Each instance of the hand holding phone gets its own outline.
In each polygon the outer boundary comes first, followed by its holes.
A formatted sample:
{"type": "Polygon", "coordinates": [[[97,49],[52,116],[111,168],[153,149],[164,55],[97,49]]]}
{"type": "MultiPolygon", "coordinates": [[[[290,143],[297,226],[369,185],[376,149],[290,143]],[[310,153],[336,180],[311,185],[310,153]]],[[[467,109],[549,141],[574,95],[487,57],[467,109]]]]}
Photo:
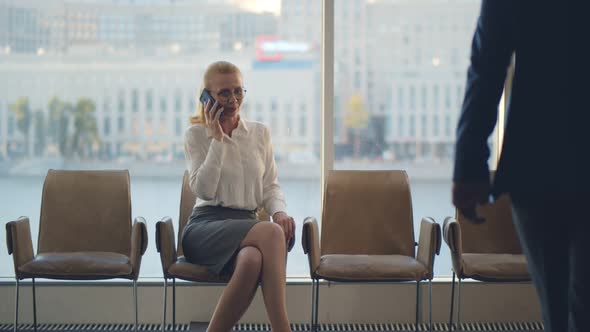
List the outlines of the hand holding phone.
{"type": "MultiPolygon", "coordinates": [[[[203,89],[199,99],[205,108],[207,104],[209,101],[211,106],[216,104],[216,100],[215,100],[207,89],[203,89]]],[[[218,112],[221,107],[222,106],[218,105],[217,106],[214,110],[213,108],[214,115],[218,112]]]]}
{"type": "Polygon", "coordinates": [[[207,90],[204,90],[199,99],[203,103],[205,119],[205,124],[209,131],[207,135],[211,136],[219,141],[221,141],[223,137],[223,130],[219,120],[223,111],[223,107],[221,107],[215,99],[209,94],[207,90]]]}

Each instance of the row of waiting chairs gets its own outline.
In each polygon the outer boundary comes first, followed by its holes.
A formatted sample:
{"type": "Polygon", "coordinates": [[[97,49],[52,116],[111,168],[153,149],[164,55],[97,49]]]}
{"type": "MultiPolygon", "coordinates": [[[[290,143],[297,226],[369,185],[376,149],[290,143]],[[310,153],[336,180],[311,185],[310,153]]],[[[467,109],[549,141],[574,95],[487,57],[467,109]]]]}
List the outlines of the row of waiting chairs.
{"type": "MultiPolygon", "coordinates": [[[[305,218],[302,234],[302,247],[308,257],[312,286],[311,327],[315,331],[318,326],[320,280],[340,282],[416,282],[416,330],[420,319],[420,282],[429,281],[430,324],[432,328],[432,285],[434,260],[441,248],[441,226],[431,218],[425,216],[421,221],[418,242],[415,241],[409,180],[405,171],[331,171],[328,176],[323,201],[321,240],[317,221],[313,217],[305,218]]],[[[132,223],[129,175],[128,171],[73,171],[49,170],[43,188],[37,255],[33,251],[29,221],[25,216],[6,224],[8,253],[13,255],[16,280],[15,332],[18,327],[19,281],[32,278],[34,325],[36,332],[35,278],[78,280],[93,280],[119,278],[129,279],[133,282],[135,311],[135,328],[137,332],[137,283],[142,257],[146,250],[148,242],[145,220],[139,216],[132,223]]],[[[453,256],[453,300],[456,274],[459,280],[459,302],[461,279],[468,278],[486,281],[522,281],[529,280],[525,261],[512,225],[509,202],[503,200],[492,210],[483,212],[488,222],[481,225],[466,223],[462,215],[444,220],[443,234],[453,256]]],[[[188,177],[185,171],[181,193],[178,233],[171,218],[164,218],[156,223],[156,246],[160,256],[164,279],[164,306],[162,330],[166,325],[166,315],[168,282],[172,279],[172,330],[176,327],[175,293],[177,279],[206,284],[225,284],[232,275],[213,276],[205,267],[189,263],[184,258],[180,239],[196,198],[188,185],[188,177]]],[[[260,211],[258,220],[269,220],[268,215],[260,211]]],[[[449,326],[453,327],[453,303],[449,326]]]]}

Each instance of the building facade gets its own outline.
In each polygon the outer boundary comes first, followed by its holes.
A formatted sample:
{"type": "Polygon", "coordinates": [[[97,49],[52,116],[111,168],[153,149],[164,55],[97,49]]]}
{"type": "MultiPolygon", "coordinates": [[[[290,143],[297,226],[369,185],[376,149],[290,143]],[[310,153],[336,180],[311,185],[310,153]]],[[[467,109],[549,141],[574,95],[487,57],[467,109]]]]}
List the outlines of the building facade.
{"type": "MultiPolygon", "coordinates": [[[[248,92],[243,111],[247,117],[267,123],[272,129],[278,158],[289,158],[293,155],[319,156],[320,126],[320,90],[321,2],[313,0],[282,0],[280,15],[242,10],[233,0],[136,2],[129,0],[60,1],[0,0],[0,156],[18,156],[25,152],[24,145],[34,146],[34,129],[26,140],[11,107],[19,97],[29,97],[32,111],[48,112],[48,102],[55,96],[72,103],[85,96],[96,104],[95,116],[101,143],[96,149],[103,158],[131,157],[145,159],[182,157],[182,132],[195,108],[200,79],[207,64],[217,59],[227,59],[239,64],[245,75],[248,92]]],[[[401,160],[451,159],[455,128],[463,96],[470,41],[480,3],[476,0],[352,0],[335,2],[334,125],[336,159],[355,157],[401,160]],[[358,112],[365,113],[366,120],[351,128],[351,103],[356,98],[361,100],[358,112]]]]}

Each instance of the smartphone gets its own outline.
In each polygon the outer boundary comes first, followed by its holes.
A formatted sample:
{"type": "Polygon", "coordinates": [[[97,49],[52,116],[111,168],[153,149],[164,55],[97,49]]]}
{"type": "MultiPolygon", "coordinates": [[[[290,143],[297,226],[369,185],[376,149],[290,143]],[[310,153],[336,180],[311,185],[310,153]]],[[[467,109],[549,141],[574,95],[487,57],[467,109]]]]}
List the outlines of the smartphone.
{"type": "MultiPolygon", "coordinates": [[[[205,107],[208,101],[210,101],[211,105],[214,105],[216,101],[206,89],[203,89],[199,99],[203,103],[203,107],[205,107]]],[[[214,111],[213,109],[214,114],[212,115],[215,115],[218,110],[219,110],[221,106],[219,105],[217,105],[217,107],[214,111]]]]}

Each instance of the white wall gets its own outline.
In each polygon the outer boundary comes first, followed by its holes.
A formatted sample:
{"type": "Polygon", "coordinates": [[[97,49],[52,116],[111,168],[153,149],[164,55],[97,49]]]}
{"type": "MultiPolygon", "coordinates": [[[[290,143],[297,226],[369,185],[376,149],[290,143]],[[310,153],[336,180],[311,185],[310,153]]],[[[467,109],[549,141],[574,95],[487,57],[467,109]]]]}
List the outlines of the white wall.
{"type": "MultiPolygon", "coordinates": [[[[133,323],[133,303],[131,282],[123,282],[96,284],[86,282],[75,284],[55,283],[37,281],[37,294],[38,323],[133,323]]],[[[366,284],[331,284],[325,283],[320,286],[320,311],[319,318],[321,323],[342,323],[346,322],[367,323],[414,322],[415,295],[416,288],[414,283],[370,285],[366,284]]],[[[533,287],[527,283],[494,283],[464,282],[462,292],[462,322],[537,322],[541,320],[539,307],[533,287]]],[[[222,286],[201,286],[183,282],[177,284],[177,322],[208,321],[222,290],[222,286]]],[[[148,281],[139,283],[139,319],[141,323],[160,323],[162,318],[162,308],[163,290],[161,282],[148,281]]],[[[287,289],[288,312],[292,323],[306,323],[310,321],[311,303],[311,286],[309,282],[297,281],[289,284],[287,289]]],[[[441,280],[433,283],[433,321],[438,322],[448,322],[451,289],[449,281],[441,280]]],[[[12,323],[14,316],[14,284],[5,278],[0,285],[0,324],[12,323]]],[[[251,323],[268,323],[260,291],[241,321],[251,323]]],[[[20,323],[32,322],[31,288],[21,282],[20,323]]],[[[422,289],[423,322],[428,322],[428,284],[423,284],[422,289]]],[[[168,290],[169,301],[168,314],[171,314],[172,287],[168,290]]],[[[171,323],[171,315],[167,321],[171,323]]]]}

